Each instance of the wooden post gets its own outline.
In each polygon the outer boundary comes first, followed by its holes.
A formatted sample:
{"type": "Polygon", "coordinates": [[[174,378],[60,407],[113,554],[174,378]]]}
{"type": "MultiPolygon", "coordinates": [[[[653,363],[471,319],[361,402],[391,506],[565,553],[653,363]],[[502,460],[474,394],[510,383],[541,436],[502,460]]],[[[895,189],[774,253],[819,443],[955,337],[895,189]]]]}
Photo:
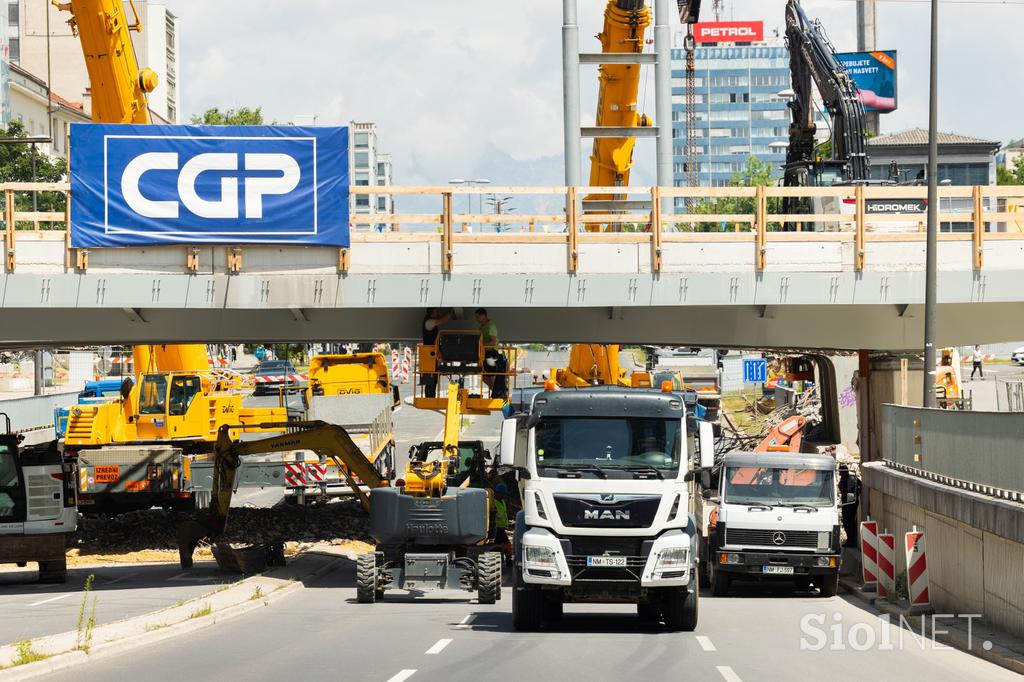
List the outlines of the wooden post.
{"type": "Polygon", "coordinates": [[[442,196],[443,200],[442,229],[442,272],[446,274],[451,273],[453,265],[453,250],[452,245],[453,241],[452,192],[444,192],[442,196]]]}
{"type": "Polygon", "coordinates": [[[5,188],[4,194],[5,198],[4,215],[5,222],[4,243],[4,257],[5,267],[8,272],[13,272],[16,266],[15,249],[14,194],[13,190],[5,188]]]}
{"type": "MultiPolygon", "coordinates": [[[[65,213],[64,268],[66,270],[70,269],[72,261],[71,250],[71,223],[70,219],[71,205],[70,188],[65,193],[65,213]]],[[[66,138],[66,145],[71,138],[66,138]]],[[[67,145],[64,149],[68,149],[67,145]]]]}
{"type": "Polygon", "coordinates": [[[350,268],[350,248],[340,248],[338,252],[338,272],[341,274],[347,274],[350,268]]]}
{"type": "Polygon", "coordinates": [[[973,224],[974,229],[972,242],[973,250],[973,269],[981,269],[984,264],[984,238],[985,232],[984,209],[983,189],[980,185],[973,188],[973,214],[974,219],[973,224]]]}
{"type": "Polygon", "coordinates": [[[577,189],[575,186],[567,187],[567,201],[566,205],[567,215],[567,267],[570,274],[577,273],[579,256],[578,249],[577,189]]]}
{"type": "Polygon", "coordinates": [[[863,185],[858,185],[855,189],[855,257],[854,262],[855,266],[855,270],[859,272],[863,270],[865,262],[865,222],[866,210],[865,189],[863,185]]]}
{"type": "Polygon", "coordinates": [[[755,267],[757,271],[763,271],[766,264],[766,245],[767,203],[765,189],[762,185],[756,188],[755,202],[756,208],[755,225],[756,229],[755,240],[755,267]]]}
{"type": "Polygon", "coordinates": [[[193,274],[197,273],[199,266],[199,249],[195,247],[186,247],[186,263],[188,271],[193,274]]]}
{"type": "Polygon", "coordinates": [[[652,208],[651,215],[651,267],[653,273],[660,273],[662,268],[662,230],[661,207],[661,196],[660,187],[655,186],[651,190],[651,204],[652,208]]]}
{"type": "Polygon", "coordinates": [[[88,270],[89,264],[89,250],[87,249],[80,248],[76,250],[76,267],[79,271],[84,272],[88,270]]]}

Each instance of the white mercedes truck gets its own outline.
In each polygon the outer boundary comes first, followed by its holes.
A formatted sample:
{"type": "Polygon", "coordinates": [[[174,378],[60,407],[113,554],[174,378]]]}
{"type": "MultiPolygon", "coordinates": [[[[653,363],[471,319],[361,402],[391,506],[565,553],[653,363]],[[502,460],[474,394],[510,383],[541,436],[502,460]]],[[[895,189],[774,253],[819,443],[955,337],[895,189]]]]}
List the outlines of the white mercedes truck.
{"type": "Polygon", "coordinates": [[[736,453],[726,454],[709,474],[697,477],[706,484],[698,500],[698,517],[707,529],[706,538],[701,540],[701,554],[714,596],[726,596],[734,580],[791,580],[800,588],[817,587],[821,596],[830,597],[837,593],[841,554],[840,541],[840,506],[836,481],[837,463],[830,455],[796,453],[736,453]]]}
{"type": "Polygon", "coordinates": [[[669,629],[691,631],[697,627],[699,598],[696,529],[688,501],[689,459],[698,441],[712,442],[711,424],[688,423],[684,395],[647,390],[598,387],[538,392],[523,415],[504,420],[500,447],[501,463],[517,470],[524,509],[515,518],[513,621],[516,630],[529,631],[561,617],[565,603],[636,603],[639,618],[653,622],[663,621],[669,629]]]}

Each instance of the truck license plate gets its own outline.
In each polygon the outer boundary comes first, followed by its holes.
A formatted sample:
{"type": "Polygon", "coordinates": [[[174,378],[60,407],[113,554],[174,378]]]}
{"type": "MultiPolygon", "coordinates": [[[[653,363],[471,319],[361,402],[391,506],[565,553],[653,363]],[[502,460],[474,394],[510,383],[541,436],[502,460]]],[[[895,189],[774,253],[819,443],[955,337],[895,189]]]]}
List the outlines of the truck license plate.
{"type": "Polygon", "coordinates": [[[627,561],[626,557],[594,556],[587,556],[587,567],[627,567],[627,561]]]}
{"type": "Polygon", "coordinates": [[[785,566],[765,565],[763,568],[763,573],[767,574],[788,575],[794,575],[794,568],[790,566],[785,566]]]}

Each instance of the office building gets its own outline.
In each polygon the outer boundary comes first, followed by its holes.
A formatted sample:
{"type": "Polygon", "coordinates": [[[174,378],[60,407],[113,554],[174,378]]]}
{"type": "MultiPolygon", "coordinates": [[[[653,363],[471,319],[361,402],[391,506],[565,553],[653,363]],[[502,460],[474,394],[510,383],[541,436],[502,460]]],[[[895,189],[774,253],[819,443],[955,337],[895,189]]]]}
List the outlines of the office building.
{"type": "MultiPolygon", "coordinates": [[[[392,155],[379,152],[377,128],[376,123],[350,122],[349,127],[350,132],[349,163],[352,186],[388,186],[392,184],[392,155]]],[[[392,195],[359,195],[351,196],[350,214],[394,213],[394,203],[392,195]]]]}

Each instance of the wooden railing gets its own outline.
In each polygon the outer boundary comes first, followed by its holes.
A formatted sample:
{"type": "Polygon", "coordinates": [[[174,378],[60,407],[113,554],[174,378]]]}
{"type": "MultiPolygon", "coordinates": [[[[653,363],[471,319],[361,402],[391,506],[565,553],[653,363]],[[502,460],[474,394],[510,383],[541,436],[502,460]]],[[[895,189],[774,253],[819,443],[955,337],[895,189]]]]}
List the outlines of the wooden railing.
{"type": "MultiPolygon", "coordinates": [[[[422,207],[419,212],[351,213],[352,244],[394,240],[438,240],[442,248],[442,270],[447,273],[454,270],[456,243],[563,243],[566,247],[566,269],[572,274],[578,270],[581,243],[632,243],[649,245],[652,272],[661,272],[664,244],[676,242],[749,242],[756,270],[766,268],[769,242],[853,242],[855,269],[864,269],[868,242],[924,241],[926,214],[885,211],[878,201],[924,202],[928,188],[920,186],[801,188],[763,187],[694,188],[550,187],[450,187],[354,186],[349,189],[354,196],[392,196],[422,207]],[[536,213],[458,212],[464,198],[470,206],[487,197],[510,197],[542,209],[536,213]],[[586,196],[611,195],[628,201],[623,212],[585,212],[586,196]],[[782,213],[785,199],[803,201],[803,212],[782,213]]],[[[940,187],[940,224],[956,224],[957,230],[940,234],[943,241],[972,241],[972,267],[983,268],[985,240],[1024,239],[1024,186],[940,187]]],[[[17,236],[63,233],[65,269],[87,270],[89,250],[69,248],[70,201],[68,183],[3,183],[5,271],[13,272],[17,264],[17,236]],[[67,206],[63,212],[16,211],[16,200],[33,192],[64,192],[67,206]]],[[[228,271],[241,272],[243,249],[266,248],[254,245],[232,245],[225,248],[228,271]]],[[[157,248],[185,249],[187,271],[199,271],[199,247],[171,245],[157,248]]],[[[350,249],[338,249],[338,271],[349,271],[350,249]]]]}

